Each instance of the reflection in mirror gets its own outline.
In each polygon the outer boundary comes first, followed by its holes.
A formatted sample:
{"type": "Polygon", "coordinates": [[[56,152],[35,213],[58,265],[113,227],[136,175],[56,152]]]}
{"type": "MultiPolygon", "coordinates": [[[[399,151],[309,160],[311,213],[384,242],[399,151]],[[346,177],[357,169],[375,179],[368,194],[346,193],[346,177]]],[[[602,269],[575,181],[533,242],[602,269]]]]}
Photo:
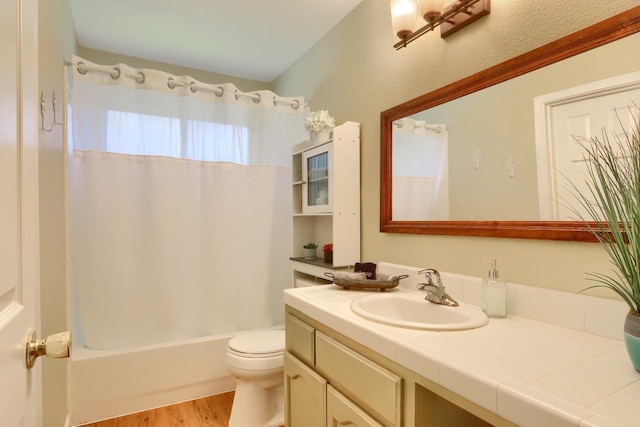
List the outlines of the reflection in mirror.
{"type": "Polygon", "coordinates": [[[417,120],[408,117],[393,122],[393,176],[392,180],[393,194],[392,206],[394,219],[406,221],[427,220],[450,220],[449,209],[448,166],[448,134],[445,126],[428,124],[423,120],[417,120]]]}
{"type": "MultiPolygon", "coordinates": [[[[549,200],[558,195],[547,189],[559,182],[549,183],[543,171],[553,165],[555,147],[539,136],[553,129],[541,131],[555,113],[551,107],[562,105],[562,101],[545,104],[549,108],[536,118],[534,100],[545,100],[565,91],[601,80],[640,70],[640,57],[630,54],[640,43],[640,6],[624,13],[474,75],[381,113],[381,231],[409,233],[466,235],[554,239],[563,240],[592,240],[590,234],[566,212],[554,211],[549,200]]],[[[600,134],[595,123],[588,132],[600,134]]],[[[617,103],[606,107],[609,111],[624,104],[617,103]]]]}

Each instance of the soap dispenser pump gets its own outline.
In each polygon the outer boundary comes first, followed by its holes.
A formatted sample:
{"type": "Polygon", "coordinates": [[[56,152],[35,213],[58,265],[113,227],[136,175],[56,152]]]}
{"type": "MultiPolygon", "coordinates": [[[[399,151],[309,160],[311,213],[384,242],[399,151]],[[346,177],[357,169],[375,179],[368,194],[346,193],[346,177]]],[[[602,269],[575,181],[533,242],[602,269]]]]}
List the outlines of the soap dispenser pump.
{"type": "Polygon", "coordinates": [[[488,273],[488,277],[482,279],[481,299],[482,310],[491,318],[504,318],[507,314],[507,306],[506,302],[507,298],[507,287],[505,282],[499,280],[499,275],[496,269],[496,259],[491,259],[483,262],[491,263],[491,267],[488,273]]]}

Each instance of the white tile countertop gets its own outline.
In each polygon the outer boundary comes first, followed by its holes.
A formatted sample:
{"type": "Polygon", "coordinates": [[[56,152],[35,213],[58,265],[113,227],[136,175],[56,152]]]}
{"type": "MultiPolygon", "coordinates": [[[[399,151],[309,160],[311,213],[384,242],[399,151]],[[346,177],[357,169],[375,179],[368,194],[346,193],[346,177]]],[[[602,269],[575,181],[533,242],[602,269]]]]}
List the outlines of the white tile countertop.
{"type": "MultiPolygon", "coordinates": [[[[628,357],[622,337],[623,320],[628,310],[623,302],[520,285],[508,284],[508,316],[504,319],[490,319],[489,324],[478,329],[443,332],[414,330],[389,326],[364,319],[351,311],[351,301],[365,294],[361,291],[345,290],[333,284],[285,290],[284,303],[380,354],[521,426],[550,426],[613,427],[637,426],[640,403],[640,373],[636,372],[628,357]]],[[[480,279],[441,272],[448,293],[460,301],[480,305],[480,279]]],[[[415,268],[381,263],[378,270],[398,274],[409,271],[415,274],[402,281],[400,286],[386,292],[414,292],[415,283],[422,281],[415,268]]]]}

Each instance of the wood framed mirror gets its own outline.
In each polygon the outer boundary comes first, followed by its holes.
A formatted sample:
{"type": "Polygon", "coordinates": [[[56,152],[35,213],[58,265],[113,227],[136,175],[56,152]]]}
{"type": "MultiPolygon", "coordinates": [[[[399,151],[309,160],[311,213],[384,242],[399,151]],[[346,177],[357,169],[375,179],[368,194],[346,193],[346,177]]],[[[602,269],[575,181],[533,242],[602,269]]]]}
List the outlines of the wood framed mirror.
{"type": "Polygon", "coordinates": [[[408,117],[425,110],[431,109],[527,74],[640,32],[640,6],[639,6],[497,65],[389,109],[381,113],[381,167],[380,232],[494,237],[580,241],[594,241],[593,237],[582,223],[576,221],[506,220],[502,219],[490,220],[406,220],[393,216],[393,134],[394,122],[408,117]]]}

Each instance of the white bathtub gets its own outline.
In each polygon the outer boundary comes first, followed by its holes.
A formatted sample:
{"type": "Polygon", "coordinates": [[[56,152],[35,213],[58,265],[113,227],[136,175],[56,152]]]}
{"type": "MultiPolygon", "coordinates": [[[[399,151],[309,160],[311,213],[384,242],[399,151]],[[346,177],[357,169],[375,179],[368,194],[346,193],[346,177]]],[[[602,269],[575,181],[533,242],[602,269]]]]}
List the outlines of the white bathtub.
{"type": "Polygon", "coordinates": [[[231,377],[225,367],[224,358],[229,339],[241,332],[157,345],[141,347],[129,350],[97,351],[82,347],[72,348],[71,357],[68,367],[68,409],[72,427],[210,395],[218,394],[235,389],[235,379],[231,377]]]}

